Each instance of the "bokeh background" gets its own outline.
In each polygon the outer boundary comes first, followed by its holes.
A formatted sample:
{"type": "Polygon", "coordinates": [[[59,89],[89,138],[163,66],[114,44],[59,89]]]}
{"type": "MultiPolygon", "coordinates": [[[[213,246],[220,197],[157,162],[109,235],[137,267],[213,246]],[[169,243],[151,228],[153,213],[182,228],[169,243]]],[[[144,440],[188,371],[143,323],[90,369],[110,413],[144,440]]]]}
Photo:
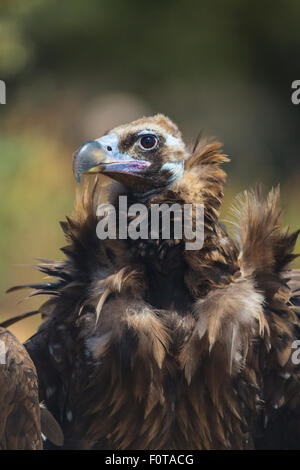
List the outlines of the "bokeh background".
{"type": "MultiPolygon", "coordinates": [[[[7,83],[7,104],[0,107],[0,320],[39,306],[41,299],[24,300],[24,293],[5,295],[5,290],[12,285],[39,280],[41,275],[21,264],[33,264],[35,257],[62,259],[59,248],[65,244],[58,222],[72,212],[75,187],[71,169],[72,153],[84,140],[100,136],[111,127],[145,115],[162,112],[170,116],[181,128],[187,142],[192,142],[200,130],[209,135],[214,135],[224,142],[225,150],[233,159],[226,169],[229,175],[223,212],[224,219],[234,195],[258,182],[263,182],[267,188],[280,182],[285,223],[294,229],[300,226],[299,210],[300,182],[299,154],[300,146],[300,107],[291,103],[291,82],[300,78],[300,2],[296,0],[249,1],[223,0],[204,1],[170,0],[145,2],[131,0],[0,0],[0,78],[7,83]]],[[[15,326],[13,330],[22,341],[35,330],[41,320],[38,316],[15,326]]]]}

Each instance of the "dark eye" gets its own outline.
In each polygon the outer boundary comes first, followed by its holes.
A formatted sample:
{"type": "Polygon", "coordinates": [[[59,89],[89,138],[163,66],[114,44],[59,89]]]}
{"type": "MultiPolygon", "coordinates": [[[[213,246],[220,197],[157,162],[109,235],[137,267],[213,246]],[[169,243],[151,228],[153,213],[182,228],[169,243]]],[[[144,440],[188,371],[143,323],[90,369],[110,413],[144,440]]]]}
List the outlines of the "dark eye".
{"type": "Polygon", "coordinates": [[[149,150],[155,148],[158,142],[158,140],[156,136],[152,135],[146,135],[142,137],[141,138],[139,142],[140,147],[145,150],[149,150]]]}

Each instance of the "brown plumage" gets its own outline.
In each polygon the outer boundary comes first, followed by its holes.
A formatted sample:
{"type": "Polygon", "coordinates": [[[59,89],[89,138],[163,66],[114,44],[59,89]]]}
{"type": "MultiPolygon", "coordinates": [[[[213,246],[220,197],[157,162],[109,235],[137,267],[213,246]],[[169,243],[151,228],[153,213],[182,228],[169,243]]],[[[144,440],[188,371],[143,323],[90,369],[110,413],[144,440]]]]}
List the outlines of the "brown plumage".
{"type": "Polygon", "coordinates": [[[23,345],[8,331],[0,327],[0,343],[1,349],[0,374],[0,449],[34,450],[42,448],[42,443],[40,419],[40,412],[38,396],[38,384],[36,370],[34,365],[23,345]]]}
{"type": "Polygon", "coordinates": [[[101,175],[87,176],[77,201],[74,216],[61,224],[69,244],[63,250],[66,257],[63,262],[41,261],[40,271],[56,278],[56,282],[28,286],[52,297],[40,308],[46,320],[37,333],[25,344],[38,370],[40,395],[63,428],[66,448],[103,449],[212,449],[289,448],[300,447],[300,370],[292,361],[293,343],[300,335],[295,309],[298,304],[298,273],[289,269],[297,236],[282,230],[278,203],[279,191],[275,190],[265,199],[260,190],[246,193],[238,200],[235,210],[234,236],[230,239],[225,228],[218,220],[226,175],[219,165],[227,161],[219,143],[200,140],[192,152],[187,149],[176,126],[162,114],[113,129],[105,138],[82,147],[75,156],[74,169],[79,181],[85,172],[103,173],[110,178],[103,181],[101,175]],[[201,250],[185,250],[185,240],[151,240],[111,239],[99,240],[96,234],[96,208],[100,202],[109,202],[118,207],[118,195],[127,195],[130,202],[143,202],[149,209],[153,203],[204,204],[205,241],[201,250]]]}
{"type": "MultiPolygon", "coordinates": [[[[42,432],[53,443],[58,446],[61,446],[63,442],[63,435],[60,427],[44,404],[39,402],[38,379],[35,366],[25,348],[14,335],[4,328],[0,326],[0,450],[41,450],[43,447],[42,432]]],[[[2,322],[2,326],[11,323],[13,319],[2,322]]],[[[18,320],[23,318],[22,314],[18,320]]]]}

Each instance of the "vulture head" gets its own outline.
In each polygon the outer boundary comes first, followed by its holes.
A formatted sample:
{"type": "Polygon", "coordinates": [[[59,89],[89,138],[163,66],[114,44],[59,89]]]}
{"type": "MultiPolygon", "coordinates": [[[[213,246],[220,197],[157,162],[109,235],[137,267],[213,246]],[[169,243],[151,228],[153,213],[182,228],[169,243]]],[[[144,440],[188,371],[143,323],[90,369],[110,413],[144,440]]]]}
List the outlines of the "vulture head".
{"type": "Polygon", "coordinates": [[[73,164],[73,169],[76,179],[80,183],[83,174],[102,173],[121,183],[138,195],[145,197],[164,191],[174,182],[182,176],[184,169],[184,162],[188,154],[180,132],[175,124],[165,116],[159,114],[152,117],[140,119],[129,124],[118,126],[107,133],[102,137],[84,143],[75,154],[73,164]]]}

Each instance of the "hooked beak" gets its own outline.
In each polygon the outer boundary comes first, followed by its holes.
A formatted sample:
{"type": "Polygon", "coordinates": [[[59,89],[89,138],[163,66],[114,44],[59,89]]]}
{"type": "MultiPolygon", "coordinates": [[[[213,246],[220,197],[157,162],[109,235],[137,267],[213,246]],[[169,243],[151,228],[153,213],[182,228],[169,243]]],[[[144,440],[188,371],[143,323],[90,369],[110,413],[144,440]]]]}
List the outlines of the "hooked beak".
{"type": "Polygon", "coordinates": [[[131,158],[128,154],[119,152],[118,143],[118,138],[117,134],[109,134],[99,139],[90,141],[83,144],[74,155],[73,164],[73,172],[78,183],[81,183],[82,174],[101,173],[106,174],[117,179],[117,175],[125,175],[136,176],[141,172],[150,166],[150,162],[131,158]]]}

